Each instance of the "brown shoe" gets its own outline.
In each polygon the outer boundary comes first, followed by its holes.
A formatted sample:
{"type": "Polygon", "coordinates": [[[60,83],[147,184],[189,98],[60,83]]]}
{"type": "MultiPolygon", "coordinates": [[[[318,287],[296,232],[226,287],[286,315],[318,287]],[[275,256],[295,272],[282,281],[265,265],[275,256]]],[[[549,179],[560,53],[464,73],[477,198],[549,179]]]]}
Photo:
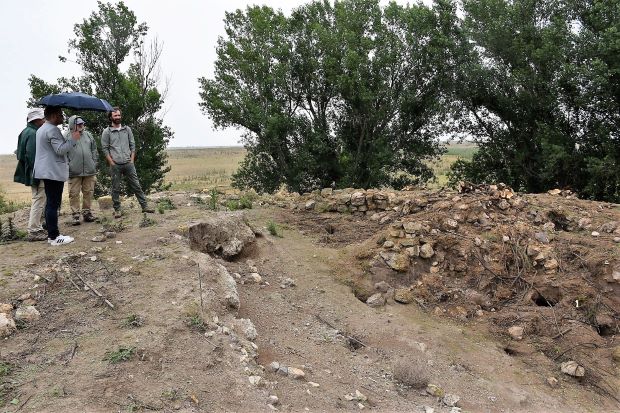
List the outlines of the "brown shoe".
{"type": "Polygon", "coordinates": [[[153,208],[149,207],[145,207],[143,208],[142,209],[142,213],[155,213],[155,210],[153,208]]]}
{"type": "Polygon", "coordinates": [[[71,223],[74,226],[80,225],[81,224],[80,220],[80,216],[78,215],[73,215],[71,223]]]}

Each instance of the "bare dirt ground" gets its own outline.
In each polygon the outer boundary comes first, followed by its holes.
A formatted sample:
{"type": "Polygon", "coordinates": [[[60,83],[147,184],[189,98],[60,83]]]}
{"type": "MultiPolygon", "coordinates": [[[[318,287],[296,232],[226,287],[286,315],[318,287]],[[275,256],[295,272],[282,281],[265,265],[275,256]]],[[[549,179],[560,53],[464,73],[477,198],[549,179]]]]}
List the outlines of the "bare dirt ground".
{"type": "MultiPolygon", "coordinates": [[[[213,213],[191,202],[187,193],[170,195],[177,209],[152,216],[157,222],[154,226],[139,228],[140,214],[134,209],[122,220],[126,227],[114,238],[101,243],[90,242],[102,225],[92,224],[63,228],[63,232],[76,237],[76,243],[56,248],[43,243],[16,242],[0,246],[0,302],[23,306],[24,300],[33,300],[42,318],[30,323],[20,323],[16,332],[0,342],[0,407],[0,412],[235,411],[353,411],[364,409],[378,411],[424,412],[426,407],[440,413],[452,411],[437,396],[401,385],[394,377],[394,369],[415,361],[422,375],[445,392],[459,396],[458,407],[471,412],[595,412],[618,411],[618,402],[588,381],[562,375],[556,362],[529,340],[513,342],[506,338],[504,325],[485,309],[485,317],[450,317],[453,313],[433,310],[435,304],[441,310],[457,304],[428,298],[422,305],[392,303],[380,308],[371,308],[354,295],[370,276],[364,264],[388,225],[349,215],[303,213],[272,207],[256,208],[245,212],[249,222],[263,233],[253,249],[232,263],[218,259],[207,262],[202,289],[195,264],[202,254],[189,249],[185,226],[213,213]],[[241,306],[231,313],[218,307],[219,292],[215,279],[218,263],[235,275],[241,306]],[[252,341],[227,328],[235,323],[234,317],[250,319],[259,333],[252,341]],[[273,362],[301,369],[306,374],[300,380],[271,371],[269,365],[273,362]],[[282,237],[269,235],[263,227],[271,220],[283,224],[282,237]],[[111,302],[113,309],[85,288],[78,275],[111,302]],[[108,359],[122,355],[125,348],[128,360],[114,363],[108,359]],[[551,388],[546,378],[555,376],[560,382],[551,388]],[[261,274],[261,282],[250,282],[253,272],[261,274]]],[[[609,363],[600,366],[617,378],[618,366],[609,363]]],[[[615,344],[613,332],[603,338],[606,348],[615,344]]],[[[22,225],[26,213],[18,212],[16,222],[22,225]]],[[[416,277],[403,277],[402,285],[414,282],[416,277]]],[[[553,319],[550,306],[542,316],[553,319]]],[[[556,343],[564,351],[569,340],[556,343]]],[[[516,311],[496,312],[503,317],[516,311]]]]}

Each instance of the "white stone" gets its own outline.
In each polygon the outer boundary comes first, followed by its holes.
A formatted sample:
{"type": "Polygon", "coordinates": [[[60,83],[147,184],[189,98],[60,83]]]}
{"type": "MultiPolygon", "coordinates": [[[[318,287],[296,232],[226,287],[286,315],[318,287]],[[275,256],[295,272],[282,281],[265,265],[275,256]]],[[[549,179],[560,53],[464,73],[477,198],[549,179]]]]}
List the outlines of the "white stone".
{"type": "Polygon", "coordinates": [[[253,386],[258,386],[260,383],[262,379],[262,377],[260,376],[249,376],[249,380],[250,384],[255,385],[253,386]]]}
{"type": "Polygon", "coordinates": [[[524,332],[524,328],[521,326],[513,326],[508,329],[508,331],[509,335],[515,340],[521,340],[523,337],[524,332]]]}
{"type": "Polygon", "coordinates": [[[377,307],[381,307],[385,305],[386,304],[386,300],[385,299],[381,293],[376,293],[372,295],[365,301],[368,306],[376,308],[377,307]]]}
{"type": "Polygon", "coordinates": [[[599,237],[600,235],[600,233],[596,231],[594,231],[590,234],[594,237],[599,237]]]}
{"type": "Polygon", "coordinates": [[[292,367],[288,367],[288,376],[294,379],[302,379],[306,376],[305,375],[304,371],[298,368],[292,367]]]}
{"type": "Polygon", "coordinates": [[[37,309],[33,306],[24,306],[26,307],[21,307],[16,310],[15,317],[16,320],[30,323],[40,319],[40,314],[37,309]]]}
{"type": "Polygon", "coordinates": [[[4,313],[0,313],[0,338],[8,337],[9,336],[16,330],[16,326],[14,321],[11,317],[4,313]]]}
{"type": "Polygon", "coordinates": [[[453,394],[447,393],[443,398],[442,400],[445,405],[449,407],[453,407],[457,405],[460,400],[459,396],[453,394]]]}
{"type": "Polygon", "coordinates": [[[425,244],[420,247],[420,257],[425,258],[431,258],[435,253],[431,245],[429,244],[425,244]]]}
{"type": "Polygon", "coordinates": [[[251,273],[249,276],[249,277],[253,282],[258,284],[259,283],[262,281],[262,277],[257,273],[251,273]]]}
{"type": "Polygon", "coordinates": [[[585,369],[576,362],[572,360],[568,361],[561,364],[561,371],[566,374],[569,375],[576,377],[583,377],[585,374],[585,369]]]}

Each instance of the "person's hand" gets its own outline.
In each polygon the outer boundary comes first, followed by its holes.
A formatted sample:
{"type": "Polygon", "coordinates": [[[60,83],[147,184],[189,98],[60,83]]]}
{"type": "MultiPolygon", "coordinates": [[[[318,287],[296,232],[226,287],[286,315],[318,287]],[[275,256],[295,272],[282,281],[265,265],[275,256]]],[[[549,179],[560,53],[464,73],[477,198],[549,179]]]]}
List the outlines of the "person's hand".
{"type": "Polygon", "coordinates": [[[81,133],[79,131],[75,130],[71,133],[72,138],[75,140],[79,140],[81,137],[81,133]]]}

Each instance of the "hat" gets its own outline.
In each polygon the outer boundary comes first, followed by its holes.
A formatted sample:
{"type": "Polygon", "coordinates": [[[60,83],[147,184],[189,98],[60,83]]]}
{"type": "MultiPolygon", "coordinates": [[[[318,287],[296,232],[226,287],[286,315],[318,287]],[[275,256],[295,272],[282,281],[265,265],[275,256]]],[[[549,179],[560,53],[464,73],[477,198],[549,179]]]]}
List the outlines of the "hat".
{"type": "Polygon", "coordinates": [[[44,119],[44,110],[41,108],[36,108],[29,110],[29,111],[27,115],[27,122],[30,122],[37,119],[44,119]]]}
{"type": "Polygon", "coordinates": [[[78,117],[77,119],[76,117],[75,123],[76,125],[81,124],[85,124],[85,122],[82,118],[78,117]]]}

